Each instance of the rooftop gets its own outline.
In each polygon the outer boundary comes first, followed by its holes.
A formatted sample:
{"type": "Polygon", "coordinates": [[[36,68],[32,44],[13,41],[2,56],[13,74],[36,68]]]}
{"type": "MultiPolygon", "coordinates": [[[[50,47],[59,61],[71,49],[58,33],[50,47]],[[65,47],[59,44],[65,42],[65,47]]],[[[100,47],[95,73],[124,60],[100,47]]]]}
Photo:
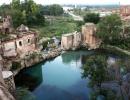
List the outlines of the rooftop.
{"type": "Polygon", "coordinates": [[[18,33],[19,32],[25,32],[29,31],[29,28],[26,26],[22,24],[17,28],[18,33]]]}

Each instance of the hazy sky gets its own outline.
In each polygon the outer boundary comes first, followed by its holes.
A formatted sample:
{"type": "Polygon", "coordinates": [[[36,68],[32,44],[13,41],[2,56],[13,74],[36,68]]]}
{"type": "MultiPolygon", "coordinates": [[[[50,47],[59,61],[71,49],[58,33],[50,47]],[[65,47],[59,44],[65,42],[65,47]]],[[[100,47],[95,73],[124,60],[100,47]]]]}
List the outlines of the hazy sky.
{"type": "MultiPolygon", "coordinates": [[[[96,4],[100,4],[98,5],[103,4],[119,4],[120,1],[120,4],[126,5],[124,4],[130,4],[130,0],[34,0],[36,3],[41,4],[51,4],[55,3],[56,4],[87,4],[91,5],[92,3],[92,5],[96,4]]],[[[13,0],[0,0],[0,5],[4,3],[9,3],[13,0]]]]}

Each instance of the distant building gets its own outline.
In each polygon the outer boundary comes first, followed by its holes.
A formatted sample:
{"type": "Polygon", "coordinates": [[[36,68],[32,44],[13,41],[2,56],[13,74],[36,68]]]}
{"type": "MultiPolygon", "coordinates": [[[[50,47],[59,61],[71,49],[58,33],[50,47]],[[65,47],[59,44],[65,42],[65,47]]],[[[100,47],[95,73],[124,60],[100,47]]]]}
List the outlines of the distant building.
{"type": "Polygon", "coordinates": [[[130,5],[123,5],[125,6],[121,6],[120,9],[120,15],[123,16],[130,16],[130,5]]]}
{"type": "Polygon", "coordinates": [[[75,49],[79,47],[81,43],[81,33],[75,32],[74,33],[64,34],[62,37],[61,41],[61,45],[62,49],[66,50],[75,49]]]}
{"type": "Polygon", "coordinates": [[[101,42],[101,40],[97,38],[95,34],[96,34],[96,25],[92,23],[86,23],[86,24],[82,26],[82,33],[77,32],[66,34],[63,35],[61,41],[61,45],[62,49],[66,50],[75,49],[80,47],[83,46],[89,49],[94,49],[98,48],[101,42]]]}

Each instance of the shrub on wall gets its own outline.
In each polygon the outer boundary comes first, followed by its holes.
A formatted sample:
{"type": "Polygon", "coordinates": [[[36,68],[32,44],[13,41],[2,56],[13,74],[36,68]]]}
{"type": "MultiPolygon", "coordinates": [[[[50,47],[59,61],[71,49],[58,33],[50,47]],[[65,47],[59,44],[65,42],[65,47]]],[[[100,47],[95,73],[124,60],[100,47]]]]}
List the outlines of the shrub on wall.
{"type": "Polygon", "coordinates": [[[16,62],[14,61],[13,60],[11,69],[12,71],[16,70],[21,67],[21,63],[20,62],[16,62]]]}

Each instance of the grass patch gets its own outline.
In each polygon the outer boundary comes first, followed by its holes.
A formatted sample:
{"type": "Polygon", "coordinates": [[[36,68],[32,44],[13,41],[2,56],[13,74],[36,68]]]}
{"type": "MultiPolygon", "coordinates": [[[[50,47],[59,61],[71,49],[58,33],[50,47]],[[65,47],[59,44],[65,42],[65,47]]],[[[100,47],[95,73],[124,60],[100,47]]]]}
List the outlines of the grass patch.
{"type": "Polygon", "coordinates": [[[46,21],[46,22],[44,26],[34,26],[33,28],[37,29],[40,33],[40,37],[46,37],[61,36],[63,34],[72,32],[77,31],[78,28],[77,23],[78,22],[75,22],[72,18],[67,16],[67,17],[60,16],[58,17],[54,17],[48,20],[47,18],[46,21]]]}

